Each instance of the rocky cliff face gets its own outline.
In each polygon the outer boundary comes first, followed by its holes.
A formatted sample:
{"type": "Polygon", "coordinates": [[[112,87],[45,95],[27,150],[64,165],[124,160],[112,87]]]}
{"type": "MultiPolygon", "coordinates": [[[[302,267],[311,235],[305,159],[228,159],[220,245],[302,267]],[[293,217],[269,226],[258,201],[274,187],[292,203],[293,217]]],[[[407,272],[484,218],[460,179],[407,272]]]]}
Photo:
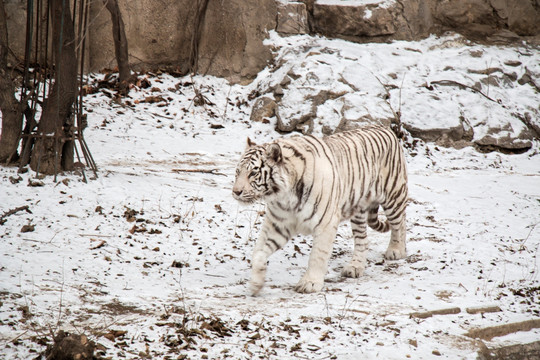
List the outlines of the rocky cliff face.
{"type": "Polygon", "coordinates": [[[508,30],[520,36],[532,36],[540,34],[540,1],[536,0],[384,0],[362,1],[306,0],[302,2],[281,2],[280,7],[304,7],[309,15],[310,30],[325,36],[343,38],[360,42],[373,41],[385,41],[391,39],[401,39],[410,40],[423,38],[432,33],[439,33],[446,30],[453,30],[475,38],[484,38],[503,30],[508,30]]]}
{"type": "MultiPolygon", "coordinates": [[[[415,40],[446,30],[454,30],[478,39],[514,39],[520,36],[540,35],[540,0],[310,0],[298,1],[276,0],[231,0],[226,2],[210,0],[203,24],[199,47],[199,72],[226,77],[236,82],[252,78],[267,65],[271,58],[270,50],[261,43],[268,37],[268,32],[274,29],[283,34],[296,34],[315,33],[330,37],[337,37],[362,42],[386,41],[394,39],[415,40]]],[[[185,72],[190,54],[194,31],[194,21],[199,1],[185,0],[163,0],[158,2],[149,0],[119,0],[129,44],[130,63],[136,68],[152,69],[164,65],[169,65],[185,72]]],[[[93,71],[114,67],[115,63],[111,31],[110,16],[100,2],[92,2],[89,33],[88,70],[93,71]]],[[[26,17],[25,2],[9,0],[6,4],[11,48],[20,59],[24,53],[24,21],[26,17]]]]}
{"type": "MultiPolygon", "coordinates": [[[[203,18],[198,49],[198,69],[200,73],[225,77],[235,82],[254,77],[271,59],[271,51],[262,44],[269,31],[275,29],[277,8],[274,0],[231,0],[226,2],[216,1],[209,1],[206,13],[203,18]]],[[[136,68],[153,68],[165,65],[172,66],[182,72],[187,71],[195,33],[194,29],[199,1],[185,0],[166,0],[158,2],[145,0],[135,0],[125,1],[119,0],[126,27],[126,31],[129,45],[130,63],[136,68]]],[[[92,10],[93,25],[90,30],[90,70],[97,70],[115,65],[109,14],[98,5],[94,4],[92,10]]]]}

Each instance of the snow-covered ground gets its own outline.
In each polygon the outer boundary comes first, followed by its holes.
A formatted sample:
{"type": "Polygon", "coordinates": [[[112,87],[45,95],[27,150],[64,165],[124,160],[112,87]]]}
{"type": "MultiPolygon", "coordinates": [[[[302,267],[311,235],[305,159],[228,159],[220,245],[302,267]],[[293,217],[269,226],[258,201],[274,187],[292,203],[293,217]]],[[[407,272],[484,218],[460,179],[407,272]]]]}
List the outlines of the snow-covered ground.
{"type": "MultiPolygon", "coordinates": [[[[235,164],[244,148],[246,136],[262,143],[283,135],[274,132],[274,118],[267,124],[249,122],[253,93],[281,79],[280,69],[268,69],[248,86],[233,85],[213,77],[176,78],[166,74],[148,74],[151,87],[131,90],[130,98],[112,99],[110,90],[100,89],[84,99],[89,123],[84,136],[100,169],[97,178],[87,169],[88,184],[76,173],[44,178],[41,186],[28,186],[35,173],[17,174],[16,169],[0,167],[0,214],[26,204],[29,209],[6,217],[0,231],[0,357],[7,359],[34,359],[58,329],[84,334],[99,344],[97,353],[105,358],[208,359],[296,358],[331,359],[476,358],[478,343],[464,334],[473,329],[540,318],[539,248],[540,244],[540,147],[537,141],[529,151],[520,155],[482,154],[469,147],[458,150],[418,142],[407,150],[411,197],[408,212],[408,258],[397,261],[385,261],[382,255],[390,235],[370,232],[371,246],[365,275],[357,280],[340,278],[340,269],[352,253],[350,228],[346,223],[339,229],[323,292],[301,296],[291,289],[306,267],[311,238],[297,237],[270,259],[266,286],[258,297],[251,297],[246,285],[250,274],[250,255],[262,221],[264,205],[241,207],[231,197],[235,164]],[[410,313],[459,308],[450,314],[419,318],[410,313]],[[469,314],[467,308],[499,306],[500,312],[469,314]],[[24,225],[33,225],[33,231],[20,232],[24,225]]],[[[286,55],[301,47],[338,48],[344,51],[328,51],[320,61],[337,70],[359,52],[366,58],[380,54],[381,49],[403,55],[403,65],[410,65],[409,49],[419,47],[426,56],[421,68],[439,69],[437,52],[455,38],[431,38],[424,43],[356,44],[301,36],[283,40],[273,37],[283,68],[301,68],[305,58],[286,55]]],[[[540,328],[484,341],[490,347],[540,340],[540,328]]],[[[382,86],[374,75],[358,79],[352,73],[346,80],[368,90],[382,86]]],[[[460,95],[447,88],[447,98],[432,97],[428,106],[443,108],[460,95]]],[[[367,95],[358,95],[358,111],[381,108],[367,95]]],[[[485,47],[485,53],[507,57],[510,48],[485,47]]],[[[376,73],[386,57],[361,65],[376,73]]],[[[462,51],[460,61],[473,63],[479,58],[462,51]]],[[[539,100],[526,97],[520,104],[539,107],[539,100]]],[[[415,106],[412,98],[402,99],[404,111],[415,106]]],[[[510,99],[520,105],[519,94],[510,99]]],[[[430,81],[415,77],[414,83],[430,81]]],[[[538,50],[531,50],[538,61],[538,50]]]]}

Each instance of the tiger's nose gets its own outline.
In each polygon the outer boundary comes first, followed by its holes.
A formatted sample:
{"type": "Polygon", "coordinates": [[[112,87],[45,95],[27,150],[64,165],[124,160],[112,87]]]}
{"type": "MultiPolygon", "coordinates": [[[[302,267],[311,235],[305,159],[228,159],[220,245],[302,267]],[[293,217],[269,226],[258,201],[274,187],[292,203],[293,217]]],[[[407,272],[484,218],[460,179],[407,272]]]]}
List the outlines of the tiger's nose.
{"type": "Polygon", "coordinates": [[[236,196],[240,196],[242,194],[243,190],[239,189],[241,190],[234,190],[233,188],[233,192],[236,196]]]}

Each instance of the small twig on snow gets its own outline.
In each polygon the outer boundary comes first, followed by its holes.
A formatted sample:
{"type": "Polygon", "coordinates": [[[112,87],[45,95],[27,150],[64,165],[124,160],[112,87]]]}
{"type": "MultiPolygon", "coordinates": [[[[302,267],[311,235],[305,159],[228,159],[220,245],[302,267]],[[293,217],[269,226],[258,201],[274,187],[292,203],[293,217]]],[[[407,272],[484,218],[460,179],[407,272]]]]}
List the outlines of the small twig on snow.
{"type": "Polygon", "coordinates": [[[500,103],[500,102],[492,98],[485,94],[481,91],[475,88],[461,83],[453,80],[440,80],[436,81],[433,81],[428,84],[424,86],[429,89],[430,85],[435,85],[450,86],[454,85],[459,87],[462,88],[471,90],[483,96],[487,99],[493,102],[500,103]]]}
{"type": "Polygon", "coordinates": [[[391,96],[388,85],[383,83],[375,73],[368,68],[366,68],[379,83],[383,88],[386,94],[387,99],[384,99],[391,111],[394,117],[394,121],[392,121],[391,126],[392,131],[396,134],[397,137],[401,139],[403,136],[401,120],[401,89],[403,85],[404,77],[402,81],[399,93],[399,108],[397,112],[394,109],[392,105],[390,100],[391,96]]]}
{"type": "Polygon", "coordinates": [[[230,85],[228,94],[227,95],[225,103],[225,108],[222,116],[222,120],[225,120],[225,115],[226,117],[228,107],[229,99],[230,94],[232,89],[232,85],[230,85]]]}
{"type": "Polygon", "coordinates": [[[94,239],[92,238],[89,240],[94,241],[98,241],[97,245],[90,247],[90,250],[93,250],[98,249],[102,247],[106,244],[106,241],[104,240],[94,239]]]}
{"type": "Polygon", "coordinates": [[[26,330],[17,336],[5,342],[6,343],[2,345],[6,346],[14,342],[26,334],[29,330],[26,330]]]}
{"type": "Polygon", "coordinates": [[[530,237],[531,234],[536,227],[536,226],[540,224],[540,222],[539,222],[532,224],[527,227],[530,227],[530,230],[528,234],[524,240],[523,241],[521,245],[523,247],[527,241],[530,237]]]}
{"type": "Polygon", "coordinates": [[[64,260],[66,259],[63,259],[62,266],[62,280],[60,294],[60,298],[58,314],[58,318],[56,326],[57,326],[57,330],[60,327],[62,315],[63,305],[63,297],[65,281],[64,274],[64,260]]]}
{"type": "Polygon", "coordinates": [[[177,172],[197,173],[202,173],[216,175],[227,176],[224,174],[217,171],[219,170],[215,169],[173,169],[170,171],[177,172]]]}

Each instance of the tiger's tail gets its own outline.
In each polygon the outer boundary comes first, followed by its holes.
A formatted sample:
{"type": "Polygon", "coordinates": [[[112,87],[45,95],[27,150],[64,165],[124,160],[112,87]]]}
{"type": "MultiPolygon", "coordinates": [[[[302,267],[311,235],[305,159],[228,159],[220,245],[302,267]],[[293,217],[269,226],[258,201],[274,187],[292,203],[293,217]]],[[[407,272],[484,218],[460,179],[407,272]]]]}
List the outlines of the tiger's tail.
{"type": "Polygon", "coordinates": [[[390,226],[388,220],[386,219],[383,221],[379,220],[378,213],[378,205],[377,207],[371,208],[369,209],[368,214],[367,222],[369,227],[378,232],[386,232],[390,230],[390,226]]]}

